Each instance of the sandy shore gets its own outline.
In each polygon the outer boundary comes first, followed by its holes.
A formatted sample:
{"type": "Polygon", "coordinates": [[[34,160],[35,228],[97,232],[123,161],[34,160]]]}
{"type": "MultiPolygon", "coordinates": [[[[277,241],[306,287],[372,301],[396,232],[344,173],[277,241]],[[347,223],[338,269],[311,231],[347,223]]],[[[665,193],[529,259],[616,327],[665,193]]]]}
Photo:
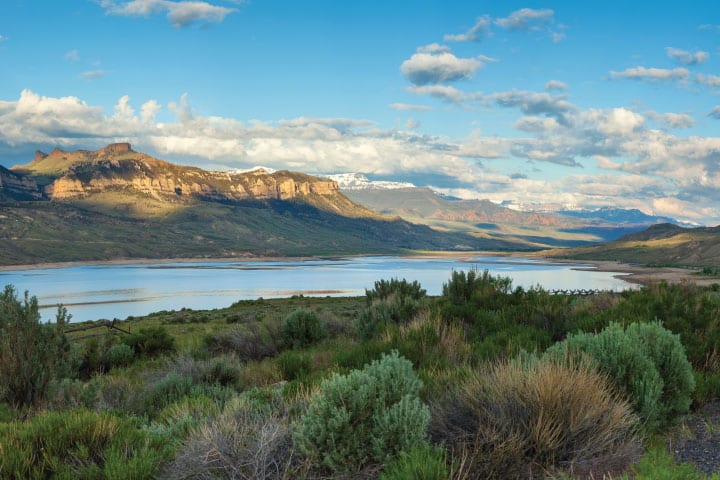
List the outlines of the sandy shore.
{"type": "Polygon", "coordinates": [[[575,264],[585,264],[590,265],[586,268],[575,268],[578,270],[592,270],[606,272],[616,272],[615,277],[631,283],[645,285],[651,283],[665,281],[669,283],[678,283],[685,282],[694,283],[698,285],[711,285],[716,283],[720,283],[720,278],[709,276],[698,275],[699,269],[660,267],[647,267],[612,261],[596,261],[584,260],[580,261],[570,260],[561,260],[550,258],[543,259],[554,263],[575,264]]]}

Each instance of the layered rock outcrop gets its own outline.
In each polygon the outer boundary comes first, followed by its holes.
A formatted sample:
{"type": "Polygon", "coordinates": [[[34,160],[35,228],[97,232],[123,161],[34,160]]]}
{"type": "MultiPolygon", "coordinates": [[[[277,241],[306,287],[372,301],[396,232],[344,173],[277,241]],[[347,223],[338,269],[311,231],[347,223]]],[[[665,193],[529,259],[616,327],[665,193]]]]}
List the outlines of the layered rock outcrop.
{"type": "Polygon", "coordinates": [[[23,200],[32,200],[42,198],[42,195],[35,181],[27,177],[15,173],[5,168],[0,166],[0,194],[12,198],[23,200]]]}
{"type": "MultiPolygon", "coordinates": [[[[83,158],[72,164],[57,178],[45,188],[45,195],[51,199],[71,199],[111,190],[135,191],[158,198],[174,198],[187,196],[216,201],[232,201],[253,199],[262,200],[270,199],[287,200],[306,195],[332,196],[338,194],[337,182],[294,172],[280,171],[270,174],[261,169],[241,174],[207,171],[198,168],[181,166],[162,161],[133,151],[129,143],[111,144],[96,152],[83,152],[83,158]]],[[[36,158],[46,163],[53,155],[61,156],[54,151],[48,155],[39,152],[36,158]]],[[[65,158],[76,153],[61,152],[65,158]]]]}

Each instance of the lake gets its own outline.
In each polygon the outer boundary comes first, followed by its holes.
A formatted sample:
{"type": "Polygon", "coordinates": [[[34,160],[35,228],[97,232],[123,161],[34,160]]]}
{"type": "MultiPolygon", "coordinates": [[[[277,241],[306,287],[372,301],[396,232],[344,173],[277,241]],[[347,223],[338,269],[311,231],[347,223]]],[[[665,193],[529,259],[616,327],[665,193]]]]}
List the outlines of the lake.
{"type": "Polygon", "coordinates": [[[635,286],[614,277],[614,273],[574,269],[588,266],[551,263],[514,257],[464,255],[460,256],[416,257],[375,256],[296,260],[152,263],[140,264],[82,265],[59,268],[0,271],[0,285],[13,284],[21,294],[26,290],[39,298],[43,320],[54,319],[57,304],[64,304],[75,321],[121,318],[142,315],[161,310],[178,310],[182,308],[207,309],[226,307],[238,300],[298,296],[361,296],[380,279],[400,278],[419,281],[430,295],[439,295],[453,270],[488,269],[492,274],[512,277],[514,286],[530,287],[538,284],[546,289],[581,289],[622,290],[635,286]]]}

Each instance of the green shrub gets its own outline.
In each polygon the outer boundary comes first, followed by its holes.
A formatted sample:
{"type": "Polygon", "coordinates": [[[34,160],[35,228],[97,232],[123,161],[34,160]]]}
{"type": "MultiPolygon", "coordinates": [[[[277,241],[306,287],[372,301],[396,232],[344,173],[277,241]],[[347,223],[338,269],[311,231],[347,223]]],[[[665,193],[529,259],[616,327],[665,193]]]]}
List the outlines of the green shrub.
{"type": "Polygon", "coordinates": [[[175,351],[175,344],[174,340],[163,327],[149,327],[142,328],[137,332],[129,335],[121,339],[123,343],[133,348],[137,355],[147,357],[152,357],[163,354],[171,353],[175,351]]]}
{"type": "Polygon", "coordinates": [[[578,363],[573,360],[538,359],[531,357],[524,360],[504,361],[473,372],[458,386],[445,397],[434,401],[431,436],[434,441],[444,441],[458,463],[454,478],[504,479],[509,478],[536,478],[531,474],[568,466],[580,470],[600,459],[612,458],[615,462],[636,443],[634,435],[637,419],[628,403],[617,395],[608,380],[587,363],[578,363]]]}
{"type": "Polygon", "coordinates": [[[453,271],[451,275],[451,279],[443,285],[443,298],[456,305],[472,303],[481,306],[488,306],[493,305],[497,297],[507,295],[511,291],[512,280],[508,277],[492,276],[487,269],[482,274],[478,274],[477,270],[469,270],[467,273],[463,271],[453,271]]]}
{"type": "Polygon", "coordinates": [[[72,373],[70,345],[63,332],[66,323],[70,318],[63,307],[59,307],[55,325],[41,324],[37,297],[30,297],[26,291],[22,302],[18,299],[14,287],[7,285],[0,297],[0,401],[5,401],[17,407],[37,405],[46,395],[50,381],[54,378],[61,378],[72,373]]]}
{"type": "Polygon", "coordinates": [[[393,296],[398,297],[406,297],[417,301],[426,297],[426,290],[422,288],[419,282],[415,281],[411,283],[404,279],[401,280],[395,278],[388,280],[380,280],[375,282],[372,290],[366,290],[366,299],[369,306],[376,300],[385,300],[393,296]]]}
{"type": "Polygon", "coordinates": [[[373,304],[367,308],[363,309],[360,313],[354,324],[356,333],[361,341],[366,342],[376,337],[385,326],[393,323],[393,315],[392,306],[385,302],[380,301],[373,304]]]}
{"type": "Polygon", "coordinates": [[[226,353],[236,355],[241,361],[259,360],[277,355],[281,345],[281,336],[277,328],[264,323],[247,323],[249,324],[220,333],[212,333],[204,339],[207,348],[211,354],[226,353]]]}
{"type": "Polygon", "coordinates": [[[450,476],[450,470],[448,466],[448,461],[446,453],[443,449],[423,443],[412,447],[406,452],[401,452],[400,456],[392,460],[386,465],[379,480],[447,480],[450,476]]]}
{"type": "Polygon", "coordinates": [[[135,352],[132,347],[124,343],[120,343],[110,347],[105,354],[105,359],[111,369],[112,368],[123,367],[131,364],[134,360],[135,356],[135,352]]]}
{"type": "Polygon", "coordinates": [[[383,463],[423,441],[429,420],[429,410],[419,399],[421,383],[412,369],[412,364],[395,351],[359,370],[355,370],[346,375],[335,374],[321,384],[319,393],[312,397],[307,411],[299,421],[295,434],[295,443],[299,450],[313,461],[317,461],[335,471],[355,471],[372,462],[383,463]]]}
{"type": "Polygon", "coordinates": [[[568,336],[565,341],[555,345],[547,351],[551,354],[586,354],[597,363],[598,368],[608,374],[622,392],[626,394],[640,417],[650,430],[666,424],[689,409],[695,384],[691,367],[678,337],[662,327],[659,323],[633,323],[624,329],[620,324],[613,323],[597,334],[582,333],[568,336]]]}
{"type": "Polygon", "coordinates": [[[652,360],[646,353],[644,345],[638,338],[628,336],[621,325],[614,323],[597,334],[586,333],[570,334],[567,339],[552,346],[548,351],[549,355],[576,357],[586,355],[596,364],[599,369],[610,377],[622,394],[626,395],[636,412],[649,429],[654,429],[659,425],[660,399],[664,386],[664,382],[652,360]]]}
{"type": "Polygon", "coordinates": [[[162,461],[166,460],[169,454],[165,439],[143,431],[130,419],[84,411],[58,413],[48,413],[36,416],[25,422],[14,422],[0,425],[0,477],[10,479],[45,478],[86,478],[131,479],[153,478],[162,461]]]}
{"type": "Polygon", "coordinates": [[[544,330],[539,329],[535,327],[511,324],[502,329],[488,335],[479,342],[474,342],[472,346],[473,354],[478,360],[487,361],[503,358],[511,358],[517,356],[521,351],[534,352],[543,351],[549,347],[551,343],[550,335],[544,330]]]}
{"type": "Polygon", "coordinates": [[[302,309],[298,309],[285,318],[282,324],[281,331],[284,343],[289,348],[303,348],[316,343],[328,337],[327,327],[324,321],[314,312],[302,309]]]}
{"type": "Polygon", "coordinates": [[[690,406],[695,385],[692,367],[689,362],[679,336],[662,327],[658,321],[649,323],[633,323],[626,328],[626,332],[631,338],[635,338],[644,348],[645,352],[653,362],[663,381],[663,388],[659,401],[659,418],[668,422],[682,414],[686,413],[690,406]]]}

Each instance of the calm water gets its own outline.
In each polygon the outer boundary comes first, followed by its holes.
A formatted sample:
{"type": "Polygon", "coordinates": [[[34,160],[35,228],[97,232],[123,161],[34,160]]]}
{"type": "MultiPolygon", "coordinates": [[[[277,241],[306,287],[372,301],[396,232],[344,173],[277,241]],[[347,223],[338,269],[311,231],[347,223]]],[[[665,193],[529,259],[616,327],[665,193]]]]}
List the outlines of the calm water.
{"type": "Polygon", "coordinates": [[[430,295],[439,295],[453,270],[486,269],[494,274],[512,277],[514,286],[530,287],[538,284],[547,289],[595,289],[620,290],[633,286],[613,277],[614,273],[578,270],[572,269],[581,265],[563,265],[508,257],[465,256],[436,258],[422,257],[359,257],[294,261],[261,261],[205,262],[78,266],[56,269],[41,269],[0,272],[0,286],[13,283],[19,292],[28,291],[37,297],[42,307],[43,320],[54,319],[57,304],[62,303],[73,316],[73,321],[120,318],[142,315],[161,310],[176,310],[181,308],[206,309],[225,307],[240,299],[284,297],[300,294],[307,296],[341,296],[364,295],[365,288],[372,288],[375,280],[395,278],[419,281],[430,295]]]}

